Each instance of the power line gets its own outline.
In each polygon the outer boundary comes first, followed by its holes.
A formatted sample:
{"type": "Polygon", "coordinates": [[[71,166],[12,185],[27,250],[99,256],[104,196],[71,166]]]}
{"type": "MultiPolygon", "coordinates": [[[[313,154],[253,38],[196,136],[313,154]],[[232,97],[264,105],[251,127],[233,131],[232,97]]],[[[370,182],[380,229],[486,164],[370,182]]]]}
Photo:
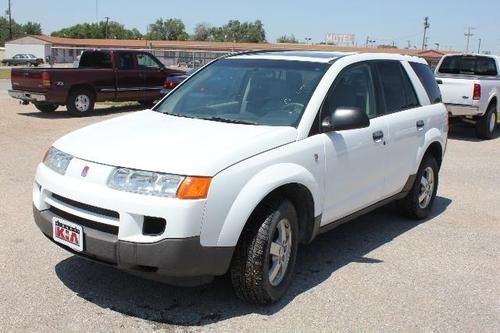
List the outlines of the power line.
{"type": "Polygon", "coordinates": [[[470,40],[471,37],[475,35],[470,31],[472,30],[476,29],[475,28],[471,26],[469,26],[464,29],[467,29],[467,32],[464,34],[467,39],[467,43],[466,52],[467,53],[469,52],[470,40]]]}

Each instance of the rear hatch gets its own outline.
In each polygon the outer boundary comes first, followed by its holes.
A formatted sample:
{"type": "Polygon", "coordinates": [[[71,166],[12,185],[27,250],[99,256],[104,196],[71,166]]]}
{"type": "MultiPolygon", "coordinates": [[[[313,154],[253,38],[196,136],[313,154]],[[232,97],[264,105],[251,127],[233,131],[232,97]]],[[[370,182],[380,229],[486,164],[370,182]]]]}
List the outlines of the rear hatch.
{"type": "Polygon", "coordinates": [[[42,91],[47,90],[50,85],[50,81],[48,71],[43,69],[14,68],[11,73],[11,77],[12,89],[16,90],[37,91],[42,91]]]}

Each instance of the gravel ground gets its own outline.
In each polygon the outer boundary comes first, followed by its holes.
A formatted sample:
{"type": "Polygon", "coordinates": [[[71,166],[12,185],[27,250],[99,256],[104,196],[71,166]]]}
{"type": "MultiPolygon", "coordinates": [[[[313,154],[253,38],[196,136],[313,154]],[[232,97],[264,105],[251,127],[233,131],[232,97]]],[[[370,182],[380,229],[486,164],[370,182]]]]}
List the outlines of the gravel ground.
{"type": "Polygon", "coordinates": [[[56,138],[82,126],[133,111],[133,105],[125,108],[106,107],[94,116],[82,119],[72,118],[63,112],[47,115],[38,112],[31,106],[22,106],[7,96],[8,82],[0,81],[0,278],[0,331],[167,331],[232,331],[241,332],[264,331],[280,332],[319,331],[455,331],[500,332],[500,138],[490,141],[476,141],[472,127],[462,126],[453,129],[441,175],[440,187],[432,217],[420,224],[400,218],[391,204],[320,237],[311,245],[300,249],[296,278],[288,295],[282,302],[270,307],[249,306],[235,299],[227,278],[220,278],[210,285],[196,288],[178,288],[140,279],[101,265],[85,261],[51,244],[39,231],[33,222],[31,210],[31,184],[35,169],[45,150],[56,138]]]}

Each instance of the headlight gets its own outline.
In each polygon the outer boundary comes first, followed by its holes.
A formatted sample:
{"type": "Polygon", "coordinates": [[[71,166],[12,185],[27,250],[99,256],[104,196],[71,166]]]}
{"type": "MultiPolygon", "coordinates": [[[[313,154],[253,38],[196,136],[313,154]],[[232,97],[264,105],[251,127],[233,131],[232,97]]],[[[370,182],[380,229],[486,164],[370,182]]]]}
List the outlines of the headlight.
{"type": "Polygon", "coordinates": [[[164,174],[152,172],[134,170],[123,168],[119,168],[114,170],[108,182],[108,186],[114,189],[141,194],[152,195],[166,197],[175,197],[178,189],[184,177],[176,175],[164,174]]]}
{"type": "Polygon", "coordinates": [[[209,188],[211,183],[211,177],[190,177],[145,171],[135,170],[123,168],[117,168],[112,173],[108,181],[108,186],[113,189],[141,194],[165,197],[176,197],[180,199],[203,199],[207,197],[209,188]]]}
{"type": "Polygon", "coordinates": [[[47,152],[44,158],[43,163],[48,167],[59,174],[64,175],[67,169],[67,168],[73,157],[72,156],[61,151],[53,147],[51,147],[47,152]]]}

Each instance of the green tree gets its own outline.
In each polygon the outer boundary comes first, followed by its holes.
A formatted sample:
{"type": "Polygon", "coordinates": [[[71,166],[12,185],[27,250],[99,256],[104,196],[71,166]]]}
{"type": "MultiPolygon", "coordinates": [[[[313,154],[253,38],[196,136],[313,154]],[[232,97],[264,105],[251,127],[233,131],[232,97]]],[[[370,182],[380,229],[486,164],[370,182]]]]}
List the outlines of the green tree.
{"type": "Polygon", "coordinates": [[[211,31],[211,27],[206,23],[200,23],[198,24],[197,24],[194,30],[194,33],[192,37],[193,40],[201,41],[205,41],[209,39],[210,37],[211,31]]]}
{"type": "Polygon", "coordinates": [[[279,43],[298,43],[298,41],[293,34],[289,35],[284,35],[278,38],[277,41],[279,43]]]}
{"type": "Polygon", "coordinates": [[[98,23],[84,23],[78,24],[53,32],[51,36],[73,38],[93,38],[100,39],[104,38],[121,39],[138,39],[142,38],[142,34],[135,28],[131,30],[125,28],[125,26],[115,21],[110,21],[108,22],[102,21],[98,23]]]}
{"type": "MultiPolygon", "coordinates": [[[[39,23],[31,22],[24,24],[20,24],[13,20],[12,21],[12,39],[16,39],[30,35],[41,35],[42,31],[41,27],[39,23]]],[[[9,24],[8,19],[4,17],[0,17],[0,45],[4,46],[5,42],[9,40],[9,24]]]]}
{"type": "Polygon", "coordinates": [[[158,18],[155,23],[149,25],[149,31],[146,38],[153,40],[186,40],[190,37],[186,32],[184,23],[179,19],[172,18],[165,20],[162,18],[158,18]]]}
{"type": "Polygon", "coordinates": [[[231,20],[221,27],[214,27],[210,29],[210,40],[219,41],[244,42],[261,43],[266,41],[264,26],[260,20],[253,22],[241,22],[237,20],[231,20]]]}

